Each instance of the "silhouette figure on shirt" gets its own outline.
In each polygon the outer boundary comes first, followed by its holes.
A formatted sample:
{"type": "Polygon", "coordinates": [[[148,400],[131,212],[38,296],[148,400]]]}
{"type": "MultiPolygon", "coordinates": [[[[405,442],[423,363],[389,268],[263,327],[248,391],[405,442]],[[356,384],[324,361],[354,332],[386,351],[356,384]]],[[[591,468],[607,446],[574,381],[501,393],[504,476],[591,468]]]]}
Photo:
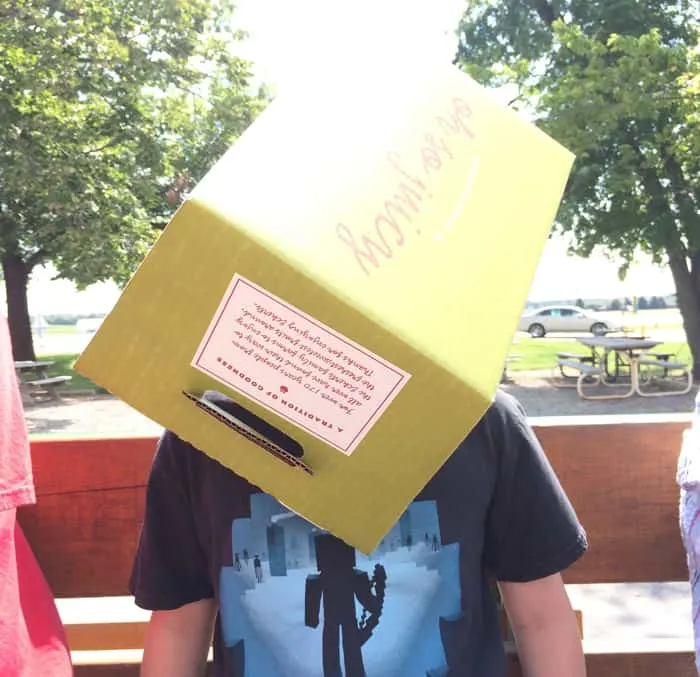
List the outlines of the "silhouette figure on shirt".
{"type": "Polygon", "coordinates": [[[258,555],[255,555],[253,560],[254,564],[254,570],[257,582],[262,584],[263,578],[263,573],[262,568],[261,561],[258,555]]]}
{"type": "Polygon", "coordinates": [[[315,629],[319,624],[321,605],[323,609],[322,657],[324,677],[342,677],[340,654],[341,645],[344,662],[344,677],[366,677],[362,654],[362,645],[371,637],[373,629],[377,626],[383,607],[386,573],[380,563],[375,566],[373,579],[364,571],[356,569],[355,549],[328,533],[315,537],[316,562],[319,573],[307,577],[305,596],[305,624],[315,629]],[[355,603],[356,598],[364,609],[362,621],[358,625],[355,603]]]}

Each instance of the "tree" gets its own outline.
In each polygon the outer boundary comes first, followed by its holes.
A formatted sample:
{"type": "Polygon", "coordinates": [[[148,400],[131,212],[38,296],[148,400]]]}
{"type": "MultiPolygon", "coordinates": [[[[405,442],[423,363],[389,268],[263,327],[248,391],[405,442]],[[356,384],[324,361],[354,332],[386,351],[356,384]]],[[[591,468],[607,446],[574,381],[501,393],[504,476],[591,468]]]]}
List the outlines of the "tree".
{"type": "Polygon", "coordinates": [[[0,253],[7,292],[8,314],[15,359],[35,359],[27,302],[27,286],[34,266],[51,262],[60,275],[82,287],[101,280],[127,281],[179,201],[180,194],[196,181],[264,106],[264,97],[250,89],[248,64],[234,54],[235,41],[242,36],[231,31],[232,7],[227,0],[174,0],[152,3],[129,0],[8,0],[0,6],[0,253]]]}
{"type": "Polygon", "coordinates": [[[460,43],[457,61],[476,78],[489,85],[513,84],[519,93],[512,106],[529,106],[538,125],[578,156],[554,228],[575,235],[574,251],[586,257],[598,245],[618,256],[623,275],[639,248],[651,255],[656,263],[668,263],[675,282],[678,300],[693,357],[695,377],[700,377],[700,54],[699,45],[700,7],[689,0],[504,0],[496,4],[487,0],[472,0],[460,25],[460,43]]]}
{"type": "Polygon", "coordinates": [[[616,311],[620,311],[623,307],[623,306],[622,302],[618,299],[613,299],[609,306],[609,310],[616,311]]]}
{"type": "Polygon", "coordinates": [[[637,306],[639,310],[646,310],[650,307],[646,297],[642,296],[643,297],[639,297],[638,302],[638,306],[637,306]]]}
{"type": "Polygon", "coordinates": [[[575,305],[580,308],[585,309],[585,303],[582,298],[578,298],[576,301],[575,305]]]}

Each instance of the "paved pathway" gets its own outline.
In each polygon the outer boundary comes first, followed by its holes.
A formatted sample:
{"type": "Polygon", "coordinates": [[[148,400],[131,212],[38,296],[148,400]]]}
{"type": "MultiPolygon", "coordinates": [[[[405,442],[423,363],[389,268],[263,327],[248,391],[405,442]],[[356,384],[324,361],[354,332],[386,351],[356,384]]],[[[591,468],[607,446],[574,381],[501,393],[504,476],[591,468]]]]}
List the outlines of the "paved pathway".
{"type": "MultiPolygon", "coordinates": [[[[560,388],[553,386],[548,377],[550,372],[515,374],[516,382],[502,386],[521,401],[530,416],[538,417],[590,415],[613,415],[663,413],[692,413],[695,389],[687,395],[651,398],[633,397],[625,400],[609,401],[581,401],[574,388],[560,388]]],[[[50,433],[63,435],[158,434],[162,428],[123,403],[109,396],[92,396],[88,397],[67,397],[61,404],[49,403],[36,405],[27,409],[26,416],[28,427],[32,434],[50,433]]]]}
{"type": "MultiPolygon", "coordinates": [[[[687,395],[672,395],[660,397],[644,397],[636,396],[619,400],[583,400],[579,397],[575,387],[559,387],[552,379],[551,370],[537,372],[513,373],[514,382],[501,386],[521,401],[530,416],[537,417],[587,415],[619,415],[669,413],[691,413],[694,409],[695,387],[687,395]]],[[[602,385],[601,390],[607,388],[602,385]]]]}
{"type": "Polygon", "coordinates": [[[121,401],[109,396],[65,397],[61,403],[43,403],[29,407],[24,412],[30,434],[57,434],[62,436],[85,435],[107,436],[112,435],[158,435],[162,428],[121,401]]]}

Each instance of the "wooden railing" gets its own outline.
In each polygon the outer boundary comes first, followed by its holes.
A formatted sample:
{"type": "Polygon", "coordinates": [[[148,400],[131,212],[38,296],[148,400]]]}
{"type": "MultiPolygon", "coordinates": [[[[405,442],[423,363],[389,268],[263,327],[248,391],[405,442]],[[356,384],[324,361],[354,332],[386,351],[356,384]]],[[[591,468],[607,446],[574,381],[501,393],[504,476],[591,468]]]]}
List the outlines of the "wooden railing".
{"type": "MultiPolygon", "coordinates": [[[[535,430],[587,530],[591,550],[565,574],[566,583],[661,582],[688,580],[678,527],[678,492],[674,480],[681,435],[688,422],[630,417],[622,421],[609,417],[578,421],[534,421],[535,430]]],[[[57,598],[127,595],[127,584],[143,513],[145,483],[156,444],[153,438],[32,440],[32,452],[38,496],[37,506],[21,509],[20,520],[57,598]]],[[[66,624],[78,677],[137,676],[145,627],[143,622],[113,622],[108,615],[66,624]]],[[[680,640],[652,640],[616,642],[613,634],[603,647],[584,639],[589,677],[695,677],[691,644],[680,640]]],[[[521,674],[514,654],[509,672],[512,677],[521,674]]]]}

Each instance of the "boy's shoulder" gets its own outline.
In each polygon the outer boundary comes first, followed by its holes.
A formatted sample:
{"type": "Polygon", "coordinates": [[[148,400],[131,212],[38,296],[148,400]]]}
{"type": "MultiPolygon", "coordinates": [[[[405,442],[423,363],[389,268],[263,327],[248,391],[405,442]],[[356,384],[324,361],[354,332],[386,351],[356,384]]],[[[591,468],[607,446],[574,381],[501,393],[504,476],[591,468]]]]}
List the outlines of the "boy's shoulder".
{"type": "Polygon", "coordinates": [[[515,397],[500,388],[498,388],[491,403],[482,418],[482,421],[492,425],[497,424],[508,426],[513,425],[518,426],[527,425],[527,415],[523,406],[515,397]]]}
{"type": "Polygon", "coordinates": [[[462,445],[471,448],[478,446],[484,451],[498,454],[503,452],[505,447],[518,446],[525,440],[531,441],[534,436],[525,411],[522,405],[516,398],[499,388],[482,416],[466,437],[462,445]]]}

